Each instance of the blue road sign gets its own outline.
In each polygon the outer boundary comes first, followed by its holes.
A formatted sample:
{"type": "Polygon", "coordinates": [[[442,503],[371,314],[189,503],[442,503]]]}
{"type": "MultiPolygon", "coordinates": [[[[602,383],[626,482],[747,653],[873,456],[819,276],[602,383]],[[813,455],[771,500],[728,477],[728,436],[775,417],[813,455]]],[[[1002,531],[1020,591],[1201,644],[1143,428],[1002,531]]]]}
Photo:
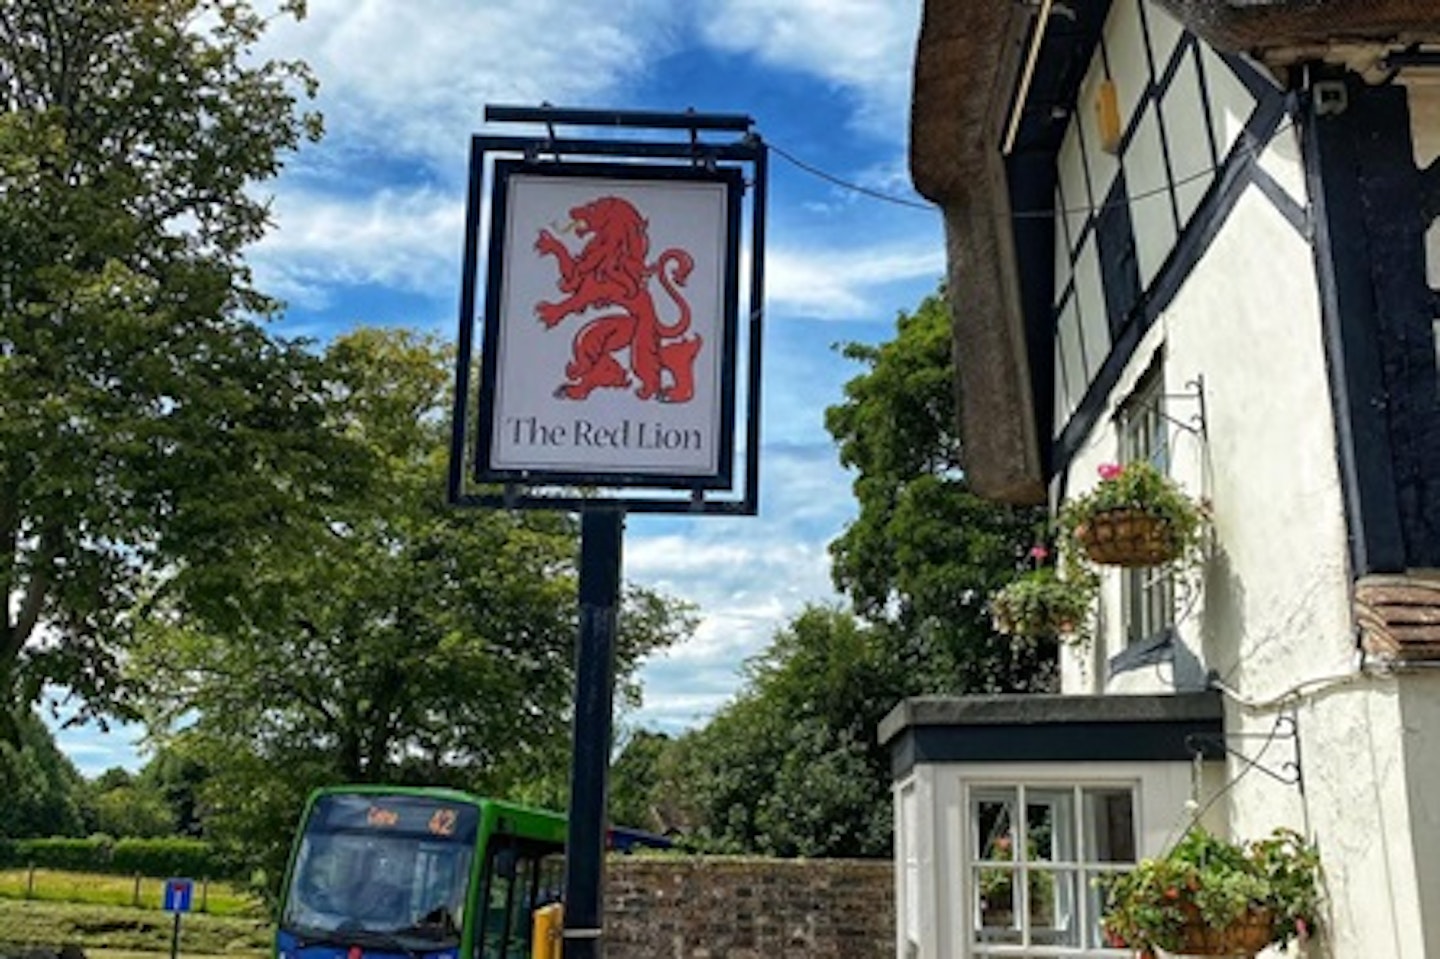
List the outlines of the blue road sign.
{"type": "Polygon", "coordinates": [[[166,881],[163,902],[163,909],[168,912],[179,913],[190,912],[192,903],[194,882],[188,878],[171,878],[166,881]]]}

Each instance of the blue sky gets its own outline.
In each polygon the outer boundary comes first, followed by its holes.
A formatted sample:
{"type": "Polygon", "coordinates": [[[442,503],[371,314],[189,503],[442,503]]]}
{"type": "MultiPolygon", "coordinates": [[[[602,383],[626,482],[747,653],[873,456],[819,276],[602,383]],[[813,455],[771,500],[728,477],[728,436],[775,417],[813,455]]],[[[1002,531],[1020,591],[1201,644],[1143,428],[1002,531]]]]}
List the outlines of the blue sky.
{"type": "MultiPolygon", "coordinates": [[[[328,136],[291,158],[281,178],[263,186],[274,197],[275,229],[251,254],[259,285],[289,303],[277,333],[321,339],[359,325],[401,326],[455,337],[468,143],[489,103],[749,114],[767,143],[837,178],[916,203],[906,171],[909,84],[920,0],[338,0],[312,0],[306,21],[275,20],[265,52],[306,59],[319,77],[328,136]]],[[[696,603],[703,618],[695,638],[644,665],[644,706],[620,720],[628,726],[678,731],[704,722],[741,684],[739,669],[804,603],[833,601],[826,547],[855,512],[850,487],[822,421],[856,368],[831,348],[843,341],[877,342],[891,336],[895,316],[935,289],[944,269],[940,216],[932,210],[883,201],[835,185],[771,154],[760,510],[757,518],[630,517],[624,545],[624,575],[696,603]]],[[[104,734],[92,726],[58,732],[60,745],[87,776],[116,765],[137,769],[136,730],[120,726],[104,734]]]]}

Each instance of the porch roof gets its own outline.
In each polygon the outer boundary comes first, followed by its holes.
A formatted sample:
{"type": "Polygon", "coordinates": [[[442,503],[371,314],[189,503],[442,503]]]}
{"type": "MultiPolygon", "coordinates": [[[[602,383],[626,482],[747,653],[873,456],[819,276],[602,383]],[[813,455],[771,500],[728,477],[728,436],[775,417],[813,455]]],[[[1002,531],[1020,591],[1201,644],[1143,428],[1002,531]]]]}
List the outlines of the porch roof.
{"type": "Polygon", "coordinates": [[[903,779],[917,764],[955,762],[1009,762],[1188,761],[1197,752],[1214,759],[1223,754],[1219,745],[1224,726],[1223,702],[1218,690],[1155,695],[1009,695],[913,698],[902,701],[881,722],[878,733],[880,743],[890,746],[893,778],[903,779]]]}

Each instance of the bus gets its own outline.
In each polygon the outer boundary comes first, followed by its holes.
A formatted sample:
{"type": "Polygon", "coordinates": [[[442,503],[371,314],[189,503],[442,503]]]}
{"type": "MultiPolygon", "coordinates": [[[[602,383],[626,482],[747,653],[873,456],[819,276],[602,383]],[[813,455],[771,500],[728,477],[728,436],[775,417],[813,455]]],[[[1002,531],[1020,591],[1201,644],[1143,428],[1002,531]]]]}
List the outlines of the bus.
{"type": "MultiPolygon", "coordinates": [[[[564,882],[565,815],[443,788],[357,785],[317,789],[308,799],[287,867],[275,940],[275,959],[528,959],[532,954],[532,929],[536,911],[559,901],[564,882]]],[[[668,847],[667,838],[635,830],[611,829],[610,848],[668,847]]]]}

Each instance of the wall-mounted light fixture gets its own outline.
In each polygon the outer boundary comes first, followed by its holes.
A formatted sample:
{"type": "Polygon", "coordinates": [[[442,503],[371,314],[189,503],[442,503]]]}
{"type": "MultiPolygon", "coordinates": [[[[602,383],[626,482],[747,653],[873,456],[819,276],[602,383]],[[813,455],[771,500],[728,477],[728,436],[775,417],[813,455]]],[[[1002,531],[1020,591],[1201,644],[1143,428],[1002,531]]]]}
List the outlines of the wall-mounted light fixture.
{"type": "Polygon", "coordinates": [[[1106,153],[1117,154],[1120,148],[1122,132],[1117,90],[1113,80],[1107,79],[1101,82],[1097,91],[1095,101],[1096,118],[1101,147],[1106,153]]]}

